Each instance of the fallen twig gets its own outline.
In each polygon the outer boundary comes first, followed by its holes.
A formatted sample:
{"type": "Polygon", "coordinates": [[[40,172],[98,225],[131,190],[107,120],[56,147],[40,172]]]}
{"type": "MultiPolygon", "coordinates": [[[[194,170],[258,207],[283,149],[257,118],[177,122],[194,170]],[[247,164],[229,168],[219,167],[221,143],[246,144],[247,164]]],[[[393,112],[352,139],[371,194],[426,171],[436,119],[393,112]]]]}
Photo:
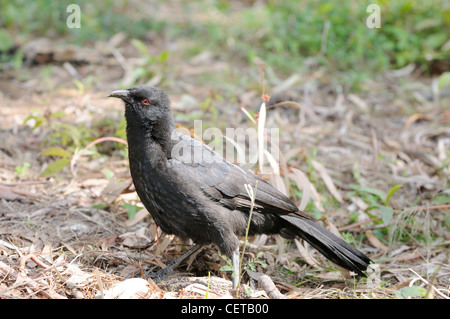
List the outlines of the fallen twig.
{"type": "Polygon", "coordinates": [[[422,277],[416,272],[413,269],[409,268],[409,270],[415,274],[418,278],[415,278],[410,281],[409,285],[410,287],[413,286],[414,282],[418,280],[420,280],[426,284],[426,285],[430,285],[430,289],[432,289],[438,294],[445,299],[450,299],[450,297],[444,294],[438,289],[432,285],[432,284],[422,277]]]}
{"type": "Polygon", "coordinates": [[[94,145],[105,141],[112,141],[124,144],[124,145],[128,145],[127,141],[124,140],[120,138],[114,137],[102,137],[90,143],[83,149],[75,154],[74,155],[70,163],[70,168],[73,176],[76,177],[75,166],[75,164],[79,157],[83,152],[87,150],[94,145]]]}
{"type": "Polygon", "coordinates": [[[261,275],[258,281],[261,286],[271,299],[287,299],[287,297],[280,292],[276,287],[274,283],[270,277],[266,275],[261,275]]]}
{"type": "Polygon", "coordinates": [[[267,294],[271,299],[289,299],[279,291],[270,277],[261,273],[255,272],[248,270],[247,271],[247,272],[251,278],[258,281],[258,282],[261,287],[267,294]]]}
{"type": "Polygon", "coordinates": [[[48,266],[42,262],[33,254],[28,254],[30,255],[23,256],[21,259],[20,264],[20,268],[23,269],[25,268],[25,264],[27,260],[31,260],[39,266],[44,269],[46,269],[50,267],[48,266]]]}

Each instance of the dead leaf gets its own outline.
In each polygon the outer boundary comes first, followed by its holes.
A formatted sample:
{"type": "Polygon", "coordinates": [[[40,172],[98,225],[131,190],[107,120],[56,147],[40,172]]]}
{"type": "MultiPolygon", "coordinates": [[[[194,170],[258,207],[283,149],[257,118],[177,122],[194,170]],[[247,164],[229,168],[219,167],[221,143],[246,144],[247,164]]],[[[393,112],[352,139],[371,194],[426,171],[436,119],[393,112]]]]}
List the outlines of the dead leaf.
{"type": "Polygon", "coordinates": [[[322,214],[325,210],[320,200],[320,197],[316,189],[313,184],[312,184],[304,173],[298,169],[292,168],[292,174],[289,174],[289,177],[294,180],[299,188],[303,190],[303,194],[299,208],[302,212],[306,207],[310,198],[312,198],[316,207],[322,214]]]}
{"type": "Polygon", "coordinates": [[[141,232],[129,232],[119,235],[118,237],[123,240],[122,244],[125,246],[132,248],[144,248],[148,246],[152,241],[146,236],[145,235],[140,233],[141,232]]]}
{"type": "Polygon", "coordinates": [[[343,203],[344,202],[341,194],[337,189],[331,177],[328,173],[325,167],[320,163],[314,160],[310,160],[315,170],[318,171],[327,188],[339,203],[343,203]]]}
{"type": "Polygon", "coordinates": [[[101,193],[101,197],[104,198],[105,202],[109,204],[113,203],[120,194],[131,185],[132,182],[131,179],[127,180],[118,180],[114,178],[112,178],[107,185],[102,191],[101,193]]]}
{"type": "Polygon", "coordinates": [[[140,210],[139,210],[131,220],[126,220],[124,223],[126,227],[130,227],[138,223],[144,219],[145,217],[149,216],[149,215],[148,211],[144,208],[140,210]]]}
{"type": "Polygon", "coordinates": [[[152,290],[149,283],[145,280],[141,278],[131,278],[133,279],[128,279],[121,282],[116,285],[112,288],[105,291],[104,296],[105,299],[144,299],[149,298],[152,294],[152,290]]]}
{"type": "Polygon", "coordinates": [[[270,181],[271,183],[274,187],[285,195],[287,195],[286,184],[285,186],[284,181],[280,175],[275,174],[271,174],[270,177],[270,181]]]}
{"type": "Polygon", "coordinates": [[[299,240],[295,239],[294,239],[296,246],[301,255],[305,260],[308,264],[315,267],[319,265],[319,264],[310,254],[306,248],[299,240]]]}
{"type": "Polygon", "coordinates": [[[368,230],[365,233],[369,241],[372,245],[373,246],[383,251],[387,251],[387,246],[382,243],[373,233],[372,231],[368,230]]]}
{"type": "Polygon", "coordinates": [[[310,185],[309,181],[306,176],[303,172],[297,169],[293,168],[291,174],[290,172],[289,176],[297,185],[297,187],[303,191],[303,193],[299,207],[299,210],[304,211],[312,195],[311,190],[309,186],[310,185]]]}
{"type": "Polygon", "coordinates": [[[343,239],[343,238],[338,229],[330,220],[325,218],[326,224],[328,229],[334,234],[339,237],[343,239]]]}
{"type": "Polygon", "coordinates": [[[367,103],[362,99],[356,95],[352,94],[349,94],[348,97],[348,99],[356,105],[360,110],[365,112],[369,110],[367,103]]]}

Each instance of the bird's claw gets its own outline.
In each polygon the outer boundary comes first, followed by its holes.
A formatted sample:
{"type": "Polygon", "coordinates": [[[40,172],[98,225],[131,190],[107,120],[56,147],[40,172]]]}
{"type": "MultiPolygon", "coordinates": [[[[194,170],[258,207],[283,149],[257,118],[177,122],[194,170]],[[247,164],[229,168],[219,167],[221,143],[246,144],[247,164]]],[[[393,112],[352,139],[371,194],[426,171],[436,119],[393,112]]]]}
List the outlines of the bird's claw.
{"type": "Polygon", "coordinates": [[[174,268],[170,266],[168,266],[156,272],[150,272],[145,275],[147,277],[145,278],[150,278],[156,283],[163,281],[163,280],[172,275],[175,273],[174,268]]]}

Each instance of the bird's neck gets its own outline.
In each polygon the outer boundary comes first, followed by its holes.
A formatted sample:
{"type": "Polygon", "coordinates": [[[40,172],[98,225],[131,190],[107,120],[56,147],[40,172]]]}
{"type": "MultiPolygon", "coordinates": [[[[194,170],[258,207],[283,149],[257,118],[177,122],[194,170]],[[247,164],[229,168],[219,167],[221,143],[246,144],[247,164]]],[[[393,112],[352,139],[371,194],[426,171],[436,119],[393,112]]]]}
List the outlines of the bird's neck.
{"type": "Polygon", "coordinates": [[[144,156],[148,157],[149,155],[156,156],[164,155],[166,158],[170,158],[173,145],[176,142],[172,140],[172,134],[176,127],[172,117],[168,115],[166,120],[160,120],[156,123],[146,120],[136,120],[135,115],[127,114],[125,111],[125,115],[127,122],[126,131],[130,155],[137,156],[144,156]]]}

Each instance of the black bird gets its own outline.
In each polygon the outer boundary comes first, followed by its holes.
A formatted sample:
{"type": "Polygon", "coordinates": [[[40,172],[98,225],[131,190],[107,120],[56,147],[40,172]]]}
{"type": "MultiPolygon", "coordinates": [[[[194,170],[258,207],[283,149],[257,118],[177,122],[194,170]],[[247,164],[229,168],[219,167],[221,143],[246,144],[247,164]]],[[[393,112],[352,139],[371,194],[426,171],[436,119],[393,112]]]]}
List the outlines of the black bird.
{"type": "MultiPolygon", "coordinates": [[[[371,260],[358,250],[317,223],[310,217],[299,210],[292,201],[260,177],[229,162],[201,142],[177,132],[170,106],[170,101],[166,92],[158,88],[149,86],[137,86],[130,89],[113,91],[107,96],[122,99],[125,103],[126,132],[128,141],[130,171],[138,196],[157,224],[165,233],[192,239],[196,244],[191,250],[177,260],[175,264],[204,245],[213,243],[217,245],[221,252],[231,258],[234,269],[238,270],[239,260],[239,236],[244,235],[248,224],[249,210],[252,202],[245,185],[249,184],[253,189],[257,183],[253,213],[248,234],[279,234],[285,238],[300,237],[308,242],[332,262],[340,266],[363,276],[371,260]]],[[[170,265],[157,275],[166,276],[173,268],[164,272],[170,265]]],[[[237,276],[233,274],[233,287],[236,287],[237,276]]]]}

